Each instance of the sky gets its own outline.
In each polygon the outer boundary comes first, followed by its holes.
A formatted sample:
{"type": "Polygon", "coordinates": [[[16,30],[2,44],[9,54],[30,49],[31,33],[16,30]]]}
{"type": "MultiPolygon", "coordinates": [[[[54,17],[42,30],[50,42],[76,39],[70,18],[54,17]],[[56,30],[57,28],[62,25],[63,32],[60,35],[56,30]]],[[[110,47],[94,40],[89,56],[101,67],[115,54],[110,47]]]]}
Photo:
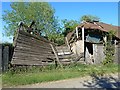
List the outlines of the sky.
{"type": "MultiPolygon", "coordinates": [[[[57,16],[59,20],[67,19],[69,20],[73,19],[71,20],[80,20],[80,16],[81,17],[84,15],[93,15],[99,17],[101,21],[102,22],[115,25],[117,26],[118,24],[118,3],[116,2],[49,2],[51,5],[55,10],[55,16],[57,16]]],[[[10,3],[8,2],[2,2],[2,14],[4,14],[4,10],[11,10],[10,3]]],[[[2,36],[1,32],[0,34],[0,38],[2,37],[2,41],[3,42],[12,42],[12,39],[6,38],[8,37],[3,37],[2,36]]],[[[0,24],[1,29],[0,31],[4,32],[3,31],[3,26],[6,25],[5,22],[2,21],[2,25],[0,24]]]]}

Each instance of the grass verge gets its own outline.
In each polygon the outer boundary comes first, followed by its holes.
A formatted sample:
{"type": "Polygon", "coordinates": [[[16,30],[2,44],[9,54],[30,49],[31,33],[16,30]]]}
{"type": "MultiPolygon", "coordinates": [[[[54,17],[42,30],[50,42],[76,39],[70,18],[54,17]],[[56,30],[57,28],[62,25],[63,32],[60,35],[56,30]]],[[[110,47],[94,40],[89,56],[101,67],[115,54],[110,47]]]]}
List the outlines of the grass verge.
{"type": "Polygon", "coordinates": [[[113,73],[118,72],[118,65],[114,64],[109,65],[105,66],[101,65],[97,66],[99,65],[87,65],[79,64],[75,65],[65,66],[63,69],[59,68],[53,68],[53,66],[42,68],[42,69],[37,67],[36,69],[35,67],[30,69],[31,70],[25,70],[27,71],[23,70],[24,71],[17,70],[15,70],[20,72],[7,71],[9,72],[7,72],[2,74],[2,83],[3,87],[12,87],[20,85],[32,84],[37,83],[52,81],[61,80],[70,78],[81,77],[92,74],[96,74],[101,75],[107,73],[113,73]]]}

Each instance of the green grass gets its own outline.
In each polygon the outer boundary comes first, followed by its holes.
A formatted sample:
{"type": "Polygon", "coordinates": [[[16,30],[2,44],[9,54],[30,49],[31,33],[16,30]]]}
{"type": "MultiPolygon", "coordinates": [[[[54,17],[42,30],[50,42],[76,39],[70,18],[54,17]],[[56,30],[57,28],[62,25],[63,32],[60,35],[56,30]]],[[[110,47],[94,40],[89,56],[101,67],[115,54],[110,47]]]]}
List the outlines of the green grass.
{"type": "Polygon", "coordinates": [[[16,71],[17,72],[9,71],[5,73],[3,73],[2,78],[3,87],[15,86],[20,85],[32,84],[37,83],[52,81],[60,80],[65,79],[79,77],[88,75],[93,74],[98,74],[100,75],[104,73],[113,73],[118,72],[118,65],[112,64],[107,66],[97,65],[87,65],[77,64],[79,65],[74,65],[66,66],[62,69],[60,68],[56,68],[55,70],[54,66],[52,66],[41,68],[43,69],[36,67],[38,68],[32,67],[32,68],[25,71],[24,68],[21,72],[18,68],[16,71]]]}

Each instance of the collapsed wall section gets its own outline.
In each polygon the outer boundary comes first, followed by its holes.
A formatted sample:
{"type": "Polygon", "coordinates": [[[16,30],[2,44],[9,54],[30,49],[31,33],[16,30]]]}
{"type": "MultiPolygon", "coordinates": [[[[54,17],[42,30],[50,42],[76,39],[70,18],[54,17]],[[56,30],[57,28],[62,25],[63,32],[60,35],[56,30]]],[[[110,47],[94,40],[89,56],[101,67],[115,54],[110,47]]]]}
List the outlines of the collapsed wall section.
{"type": "Polygon", "coordinates": [[[50,45],[50,42],[42,37],[38,37],[34,35],[32,35],[27,32],[21,30],[19,31],[18,32],[16,39],[15,37],[14,44],[15,44],[14,47],[14,51],[12,59],[12,62],[10,63],[17,65],[44,65],[53,64],[54,62],[54,60],[53,60],[55,57],[50,45]]]}

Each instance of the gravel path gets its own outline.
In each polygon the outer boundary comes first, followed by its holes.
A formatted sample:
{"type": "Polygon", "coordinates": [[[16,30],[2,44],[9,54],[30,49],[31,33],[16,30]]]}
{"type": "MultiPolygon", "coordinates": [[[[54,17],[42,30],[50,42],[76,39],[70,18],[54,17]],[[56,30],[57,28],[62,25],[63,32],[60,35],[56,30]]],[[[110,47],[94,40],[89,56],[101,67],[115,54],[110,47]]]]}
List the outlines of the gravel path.
{"type": "Polygon", "coordinates": [[[55,81],[43,83],[39,83],[30,85],[19,86],[16,88],[118,88],[116,87],[120,86],[120,82],[118,80],[118,74],[108,74],[110,75],[98,76],[100,77],[93,75],[84,77],[69,79],[65,80],[55,81]]]}

